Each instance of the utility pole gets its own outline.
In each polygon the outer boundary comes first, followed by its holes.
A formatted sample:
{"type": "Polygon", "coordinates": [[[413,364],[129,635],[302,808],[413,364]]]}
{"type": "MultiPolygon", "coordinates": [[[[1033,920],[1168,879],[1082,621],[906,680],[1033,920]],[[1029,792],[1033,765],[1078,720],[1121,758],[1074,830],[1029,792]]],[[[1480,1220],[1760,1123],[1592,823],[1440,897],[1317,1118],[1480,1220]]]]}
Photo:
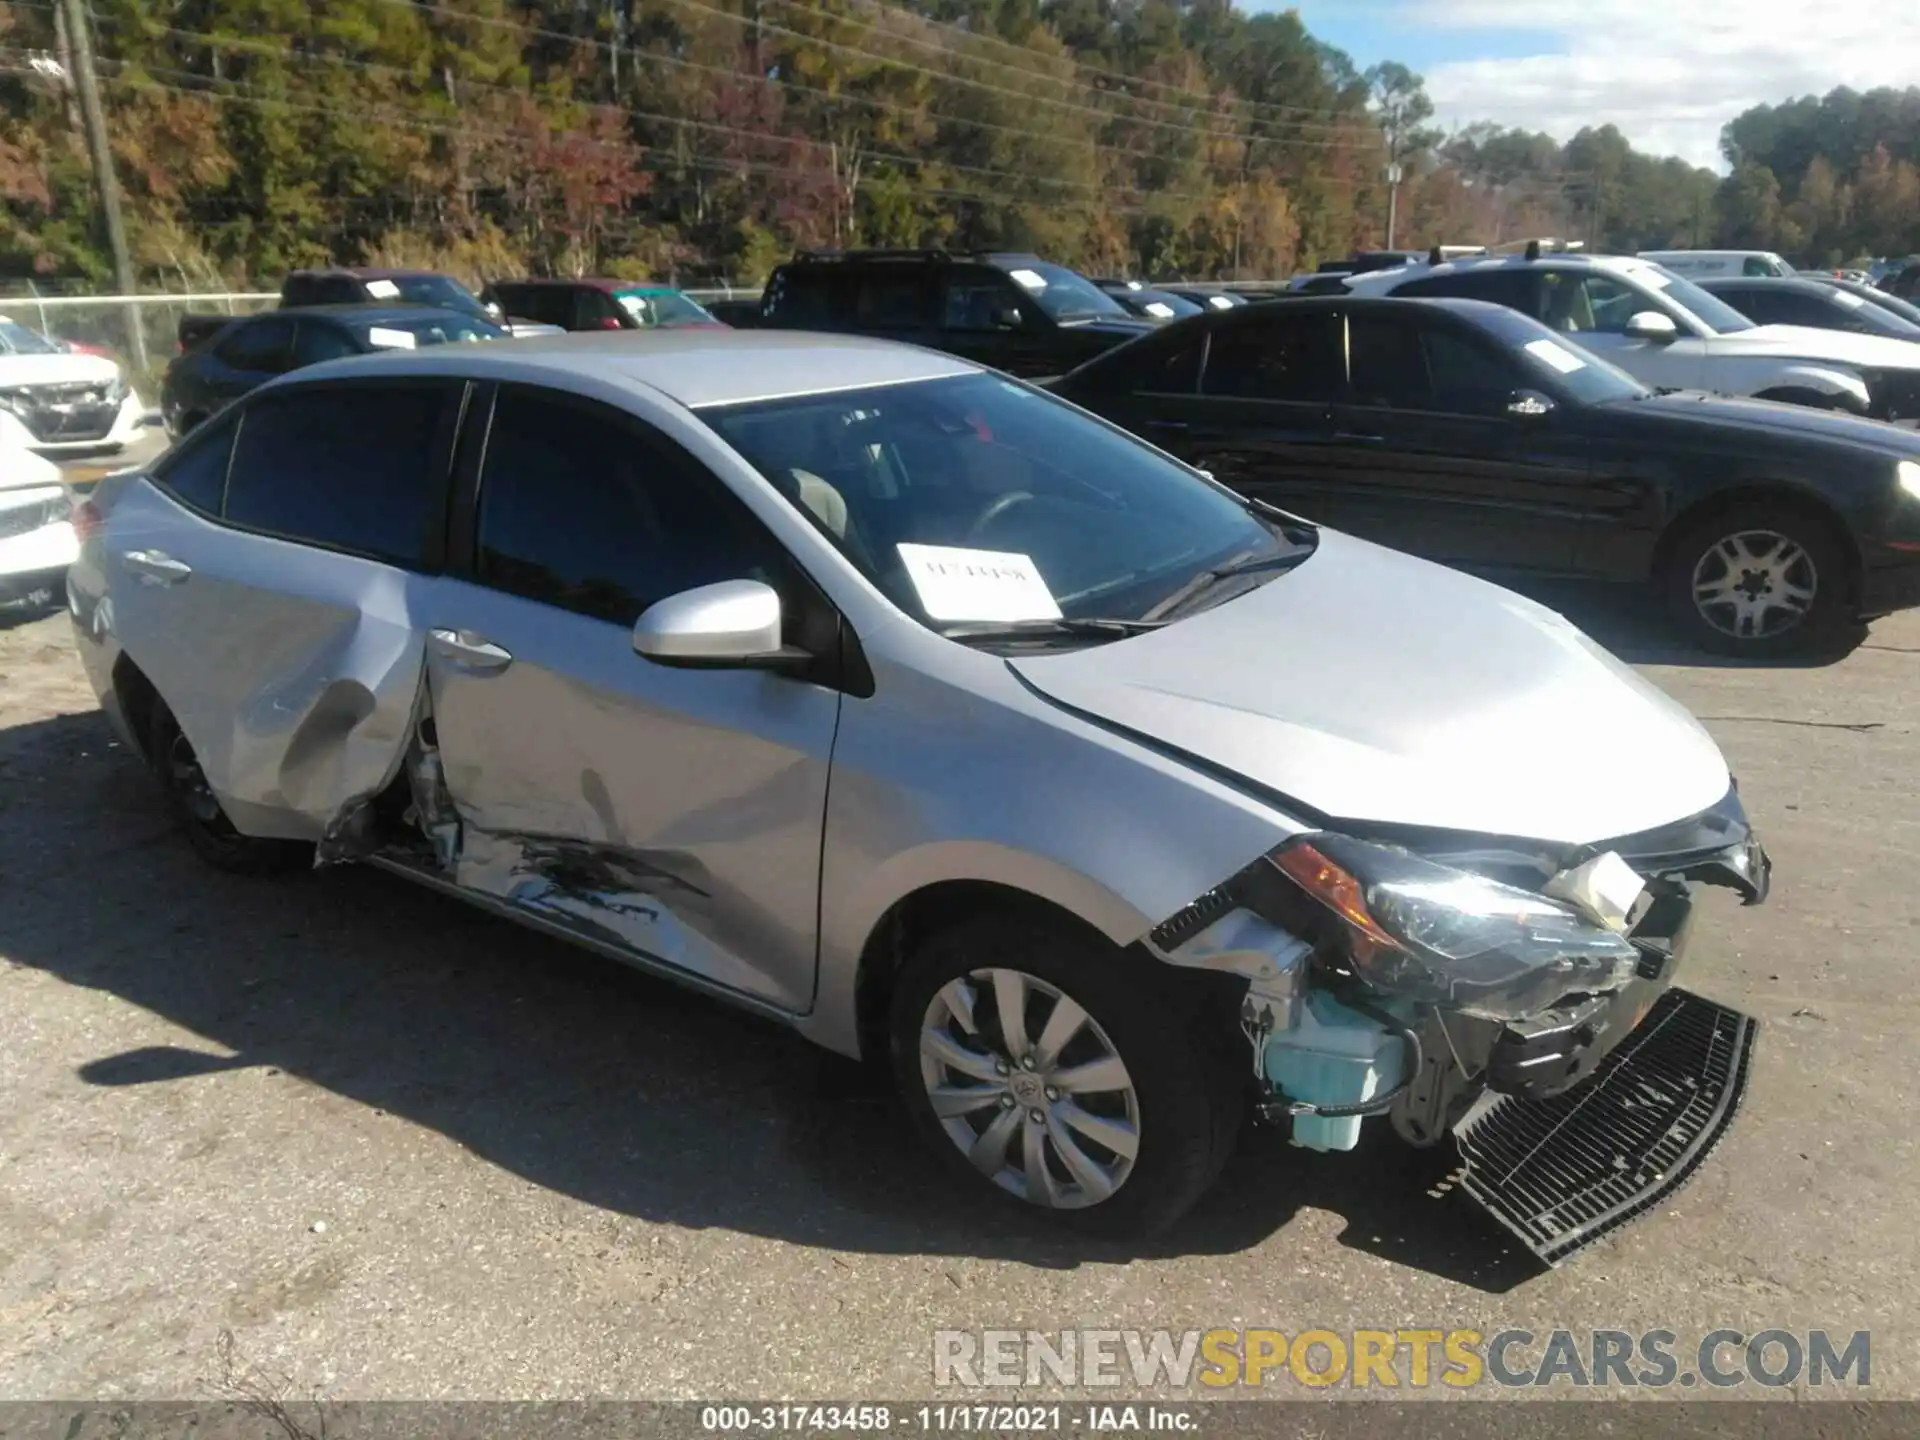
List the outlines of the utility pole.
{"type": "MultiPolygon", "coordinates": [[[[84,0],[59,0],[73,57],[73,72],[89,153],[114,263],[117,291],[129,297],[135,293],[135,279],[122,218],[119,193],[95,71],[89,15],[84,0]]],[[[143,374],[148,366],[144,334],[136,304],[123,307],[127,344],[136,373],[143,374]]]]}
{"type": "Polygon", "coordinates": [[[1386,177],[1389,193],[1389,204],[1384,248],[1390,251],[1394,248],[1397,223],[1397,192],[1403,178],[1403,168],[1397,160],[1386,166],[1386,177]]]}

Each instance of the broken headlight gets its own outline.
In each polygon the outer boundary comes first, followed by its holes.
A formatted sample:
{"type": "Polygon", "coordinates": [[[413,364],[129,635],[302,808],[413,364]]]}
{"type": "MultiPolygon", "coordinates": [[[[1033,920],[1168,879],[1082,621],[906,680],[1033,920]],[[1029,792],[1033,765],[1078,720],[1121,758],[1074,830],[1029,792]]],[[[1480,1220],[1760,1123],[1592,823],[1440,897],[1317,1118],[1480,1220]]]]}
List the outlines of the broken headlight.
{"type": "Polygon", "coordinates": [[[1640,956],[1626,937],[1589,921],[1570,907],[1534,893],[1426,860],[1407,850],[1321,833],[1275,851],[1270,862],[1307,895],[1345,922],[1345,961],[1357,977],[1383,993],[1501,1021],[1537,1013],[1569,994],[1606,992],[1621,987],[1632,977],[1640,956]]]}

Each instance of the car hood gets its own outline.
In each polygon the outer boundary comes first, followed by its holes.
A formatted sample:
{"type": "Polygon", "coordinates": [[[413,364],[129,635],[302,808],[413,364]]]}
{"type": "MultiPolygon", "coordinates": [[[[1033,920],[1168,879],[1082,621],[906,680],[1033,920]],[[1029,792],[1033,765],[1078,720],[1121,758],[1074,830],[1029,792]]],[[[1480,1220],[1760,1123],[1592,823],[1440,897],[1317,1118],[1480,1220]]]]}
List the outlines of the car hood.
{"type": "Polygon", "coordinates": [[[1920,369],[1920,343],[1842,331],[1785,325],[1765,325],[1715,337],[1714,350],[1724,354],[1786,355],[1866,367],[1920,369]]]}
{"type": "Polygon", "coordinates": [[[1657,416],[1674,424],[1702,426],[1724,436],[1730,427],[1747,431],[1763,443],[1775,435],[1813,441],[1829,441],[1868,449],[1900,458],[1920,458],[1920,433],[1839,411],[1800,405],[1720,396],[1707,392],[1686,391],[1611,402],[1596,408],[1615,414],[1657,416]]]}
{"type": "Polygon", "coordinates": [[[1010,667],[1040,694],[1082,716],[1241,777],[1337,824],[1343,822],[1442,829],[1577,845],[1637,833],[1698,813],[1722,799],[1731,781],[1715,742],[1688,712],[1549,609],[1486,582],[1337,533],[1324,531],[1314,556],[1251,593],[1147,635],[1060,654],[1010,659],[1010,667]]]}
{"type": "MultiPolygon", "coordinates": [[[[19,428],[12,424],[0,425],[0,492],[27,490],[59,485],[62,481],[62,472],[56,464],[18,443],[19,428]]],[[[0,498],[0,507],[6,507],[6,501],[0,498]]]]}
{"type": "Polygon", "coordinates": [[[63,352],[55,354],[27,355],[0,355],[0,387],[41,384],[86,383],[111,384],[119,375],[118,365],[110,358],[82,353],[63,352]]]}

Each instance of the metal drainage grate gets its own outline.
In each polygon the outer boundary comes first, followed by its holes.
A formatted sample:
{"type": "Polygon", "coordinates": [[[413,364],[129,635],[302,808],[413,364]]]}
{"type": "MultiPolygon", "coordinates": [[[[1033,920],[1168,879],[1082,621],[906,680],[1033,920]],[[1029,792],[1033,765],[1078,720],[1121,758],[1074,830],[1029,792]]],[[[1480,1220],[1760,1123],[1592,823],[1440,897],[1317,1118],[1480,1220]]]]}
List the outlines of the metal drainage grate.
{"type": "Polygon", "coordinates": [[[1728,1128],[1744,1091],[1757,1021],[1685,991],[1673,988],[1663,995],[1632,1035],[1602,1060],[1590,1082],[1551,1099],[1529,1101],[1503,1095],[1456,1126],[1455,1135],[1466,1165],[1462,1188],[1549,1266],[1646,1210],[1683,1184],[1728,1128]]]}

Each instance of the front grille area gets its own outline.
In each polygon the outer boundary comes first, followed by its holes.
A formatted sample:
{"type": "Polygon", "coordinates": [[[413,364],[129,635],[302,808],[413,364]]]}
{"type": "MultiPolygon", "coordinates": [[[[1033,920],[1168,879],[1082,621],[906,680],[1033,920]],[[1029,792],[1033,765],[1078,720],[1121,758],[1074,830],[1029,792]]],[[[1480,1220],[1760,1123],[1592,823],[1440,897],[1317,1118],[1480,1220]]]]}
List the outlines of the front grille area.
{"type": "Polygon", "coordinates": [[[1550,1266],[1650,1208],[1685,1182],[1729,1127],[1746,1086],[1756,1021],[1683,990],[1670,989],[1657,1001],[1633,1034],[1604,1058],[1587,1084],[1541,1101],[1502,1095],[1454,1128],[1466,1168],[1461,1188],[1550,1266]]]}
{"type": "Polygon", "coordinates": [[[112,430],[121,405],[110,382],[71,382],[20,387],[1,394],[0,399],[17,415],[33,437],[42,442],[79,442],[104,439],[112,430]]]}

